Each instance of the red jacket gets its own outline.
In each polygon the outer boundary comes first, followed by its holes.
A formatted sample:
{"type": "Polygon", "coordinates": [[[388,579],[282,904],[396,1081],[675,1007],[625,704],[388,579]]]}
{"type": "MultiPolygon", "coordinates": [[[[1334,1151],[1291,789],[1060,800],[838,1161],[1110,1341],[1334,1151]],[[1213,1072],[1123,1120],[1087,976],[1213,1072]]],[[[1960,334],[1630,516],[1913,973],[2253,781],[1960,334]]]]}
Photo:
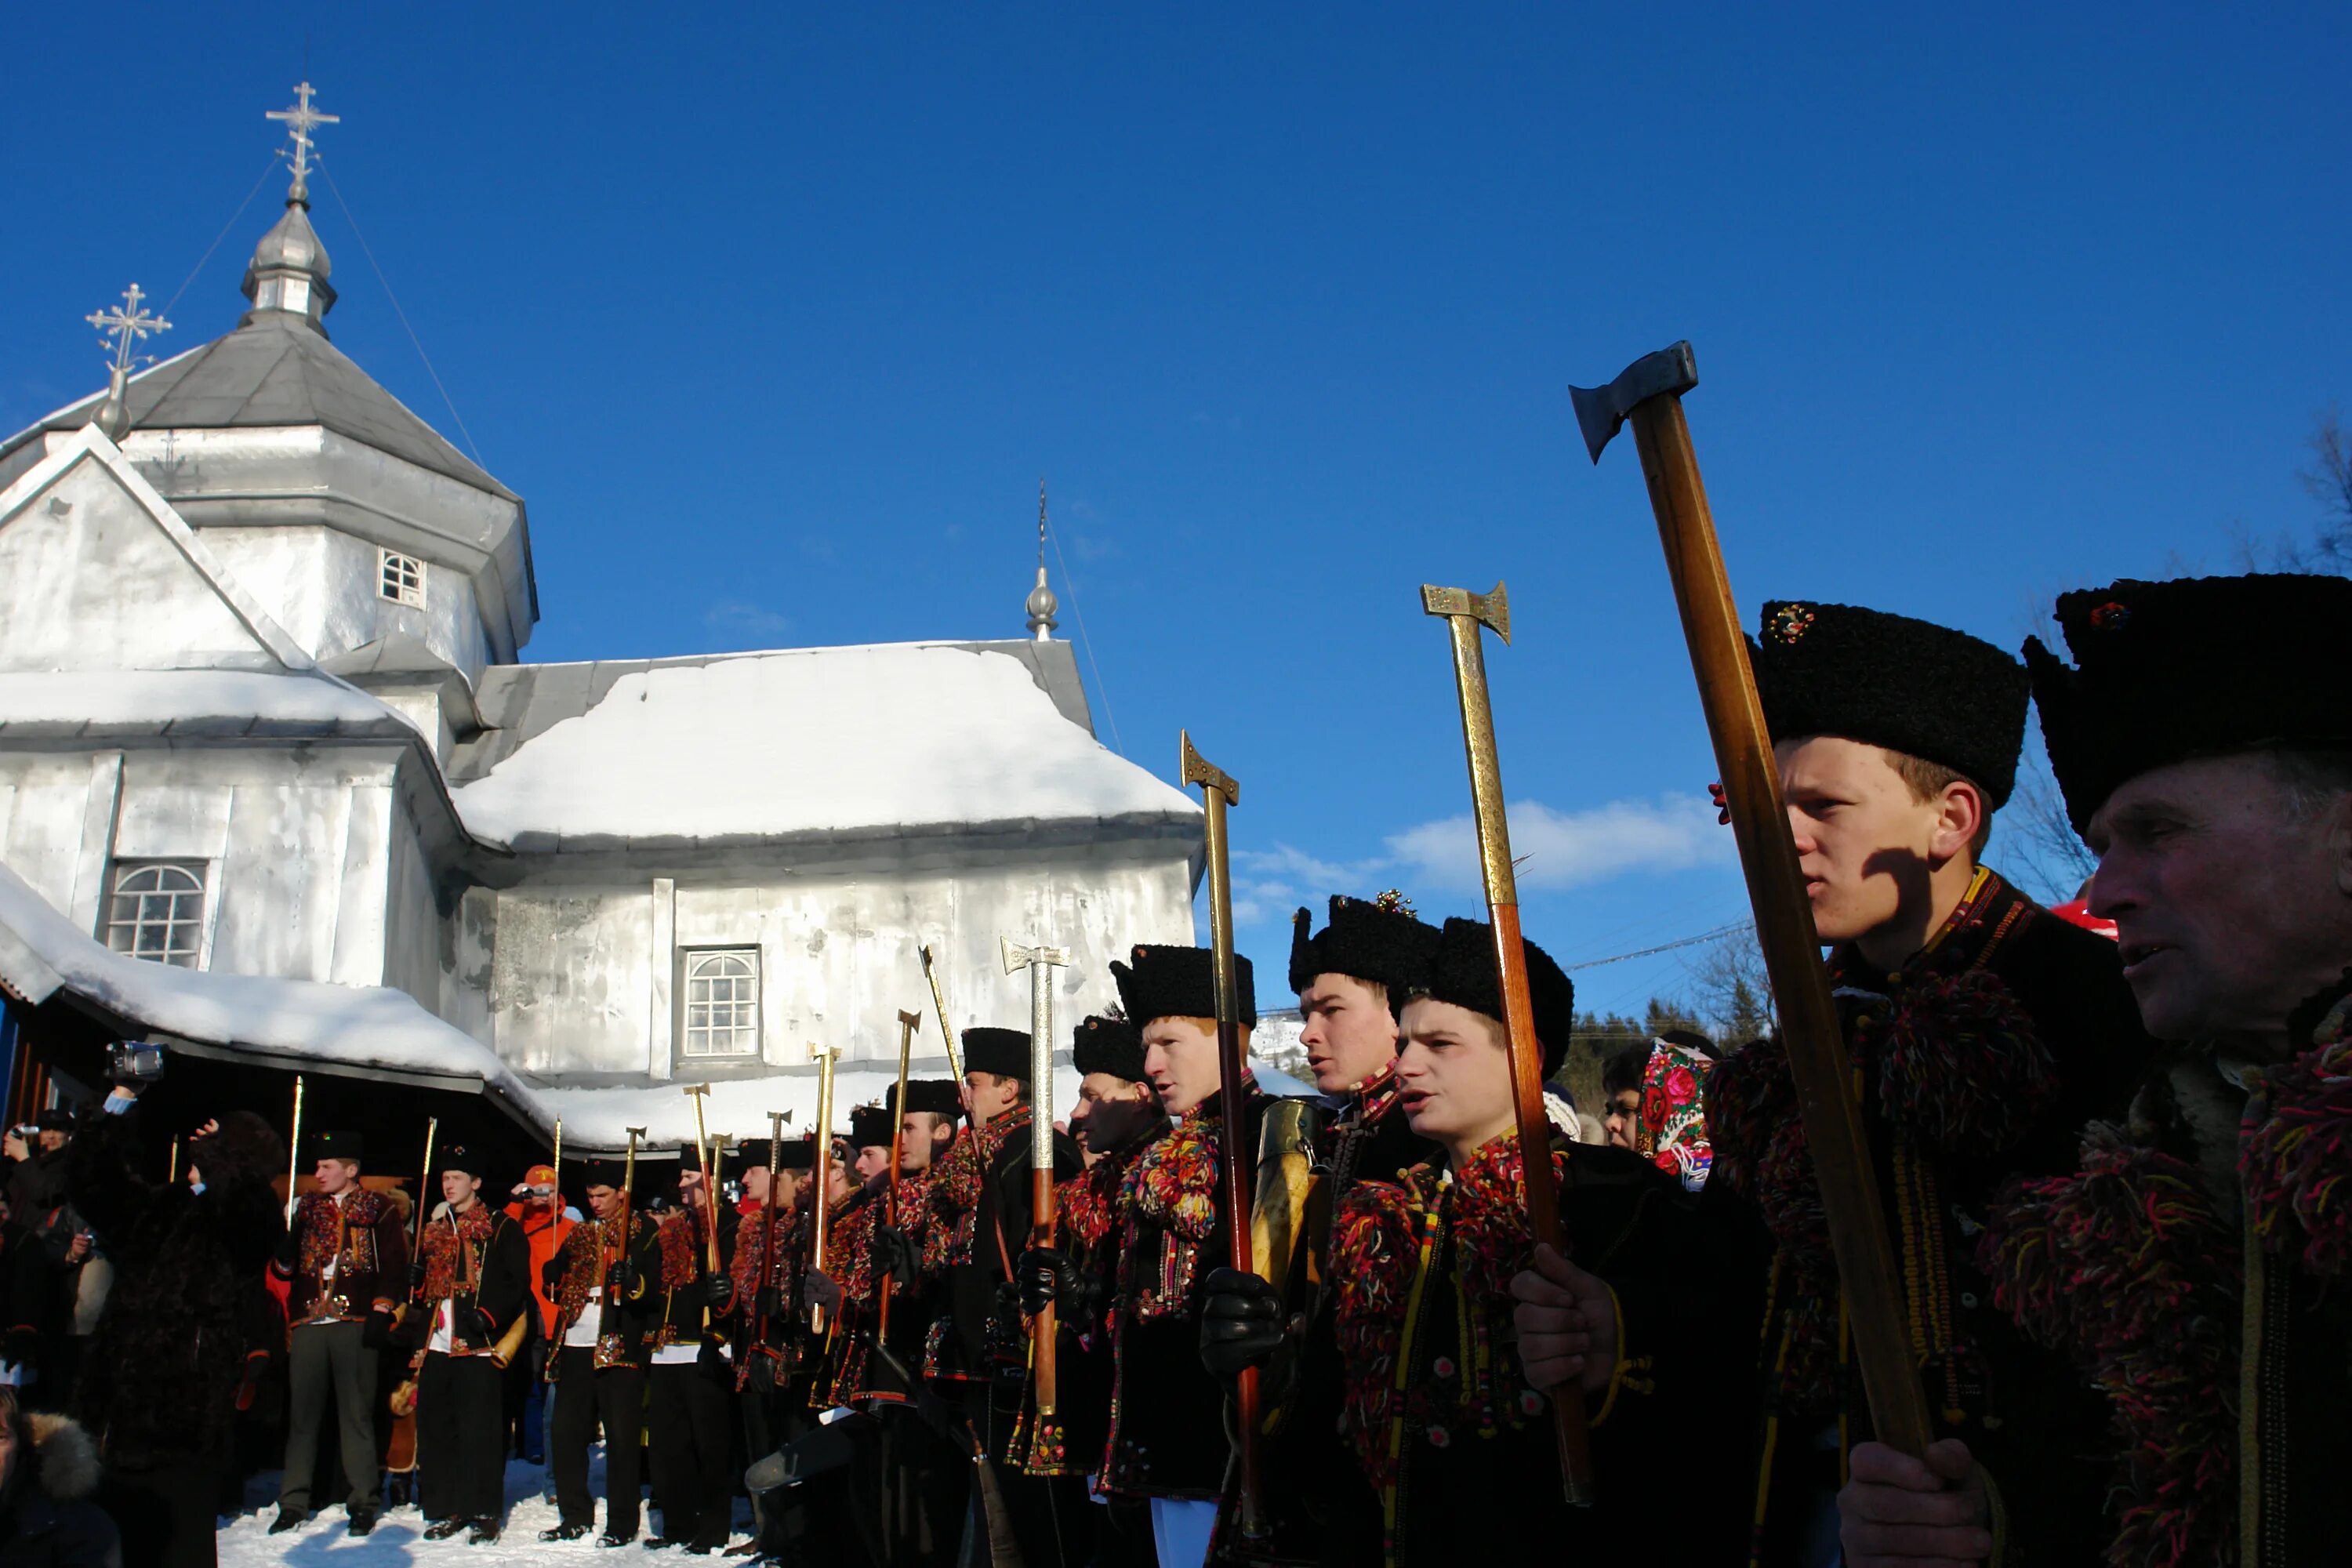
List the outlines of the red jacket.
{"type": "Polygon", "coordinates": [[[503,1212],[522,1229],[529,1249],[529,1281],[539,1309],[542,1336],[552,1335],[557,1315],[557,1304],[548,1293],[543,1278],[543,1266],[552,1258],[578,1221],[566,1216],[560,1207],[555,1211],[534,1210],[520,1200],[507,1204],[503,1212]]]}

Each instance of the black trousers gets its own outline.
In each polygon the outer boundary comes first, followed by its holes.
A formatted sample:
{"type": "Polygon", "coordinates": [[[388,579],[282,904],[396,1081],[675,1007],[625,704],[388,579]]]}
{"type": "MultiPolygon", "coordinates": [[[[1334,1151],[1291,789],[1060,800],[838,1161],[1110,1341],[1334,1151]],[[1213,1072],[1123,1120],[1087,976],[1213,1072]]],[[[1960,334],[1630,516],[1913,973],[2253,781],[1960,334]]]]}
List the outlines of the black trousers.
{"type": "Polygon", "coordinates": [[[641,1368],[595,1369],[593,1347],[562,1347],[547,1437],[561,1517],[564,1522],[593,1526],[594,1508],[588,1483],[589,1450],[600,1421],[605,1435],[606,1532],[624,1540],[635,1540],[640,1528],[642,1436],[645,1429],[647,1373],[641,1368]]]}
{"type": "Polygon", "coordinates": [[[653,1366],[647,1430],[656,1506],[662,1511],[662,1536],[698,1546],[724,1546],[731,1528],[732,1497],[738,1475],[730,1463],[733,1428],[731,1369],[724,1363],[698,1363],[653,1366]]]}
{"type": "Polygon", "coordinates": [[[228,1455],[223,1450],[164,1459],[142,1467],[110,1463],[104,1469],[97,1500],[120,1528],[122,1568],[214,1568],[217,1562],[215,1505],[228,1455]]]}
{"type": "Polygon", "coordinates": [[[504,1431],[502,1417],[502,1371],[488,1354],[462,1356],[427,1352],[420,1376],[417,1410],[420,1504],[426,1520],[499,1520],[503,1517],[504,1431]]]}
{"type": "MultiPolygon", "coordinates": [[[[805,1389],[788,1383],[785,1386],[765,1394],[749,1390],[738,1394],[748,1463],[755,1463],[796,1439],[814,1426],[814,1414],[807,1409],[805,1389]]],[[[811,1523],[803,1486],[793,1486],[751,1498],[759,1554],[790,1564],[801,1561],[811,1523]]]]}
{"type": "Polygon", "coordinates": [[[302,1511],[313,1510],[312,1486],[322,1426],[330,1397],[335,1405],[343,1469],[352,1485],[347,1505],[354,1511],[373,1511],[380,1503],[380,1489],[373,1407],[377,1386],[377,1352],[364,1344],[365,1325],[352,1321],[296,1327],[292,1331],[289,1356],[289,1402],[279,1506],[302,1511]]]}

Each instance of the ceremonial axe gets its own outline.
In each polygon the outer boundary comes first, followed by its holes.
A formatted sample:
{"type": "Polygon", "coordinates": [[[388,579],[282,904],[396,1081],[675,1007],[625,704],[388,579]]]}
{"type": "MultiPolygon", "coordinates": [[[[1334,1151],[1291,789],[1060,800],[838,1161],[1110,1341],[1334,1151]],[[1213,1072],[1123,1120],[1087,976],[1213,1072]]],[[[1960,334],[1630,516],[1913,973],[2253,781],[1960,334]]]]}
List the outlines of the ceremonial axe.
{"type": "Polygon", "coordinates": [[[1707,721],[1818,1184],[1876,1437],[1908,1455],[1918,1456],[1934,1437],[1864,1128],[1848,1084],[1850,1068],[1789,823],[1773,750],[1680,399],[1698,384],[1692,346],[1684,341],[1636,361],[1604,388],[1570,390],[1580,426],[1594,462],[1622,426],[1632,424],[1707,721]]]}

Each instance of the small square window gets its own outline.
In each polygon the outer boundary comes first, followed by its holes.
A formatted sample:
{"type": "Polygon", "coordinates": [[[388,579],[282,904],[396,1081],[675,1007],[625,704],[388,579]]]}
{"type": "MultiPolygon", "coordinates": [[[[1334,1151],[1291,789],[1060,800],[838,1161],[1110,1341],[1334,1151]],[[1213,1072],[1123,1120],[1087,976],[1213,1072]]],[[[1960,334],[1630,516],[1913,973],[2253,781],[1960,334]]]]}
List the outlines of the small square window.
{"type": "Polygon", "coordinates": [[[107,943],[113,951],[178,967],[195,968],[199,961],[205,897],[203,863],[140,861],[121,861],[114,868],[106,931],[107,943]]]}
{"type": "Polygon", "coordinates": [[[409,607],[423,608],[425,603],[425,563],[415,558],[383,549],[380,552],[380,598],[409,607]]]}
{"type": "Polygon", "coordinates": [[[690,1058],[754,1058],[759,1053],[760,954],[756,948],[694,952],[687,956],[681,1056],[690,1058]]]}

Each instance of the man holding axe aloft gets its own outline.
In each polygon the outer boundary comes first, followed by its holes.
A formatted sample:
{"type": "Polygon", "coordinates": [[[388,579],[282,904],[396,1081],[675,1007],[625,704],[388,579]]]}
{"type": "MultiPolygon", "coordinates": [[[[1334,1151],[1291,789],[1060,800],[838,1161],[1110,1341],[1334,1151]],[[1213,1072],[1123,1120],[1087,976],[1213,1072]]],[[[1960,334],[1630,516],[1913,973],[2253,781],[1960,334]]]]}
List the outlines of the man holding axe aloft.
{"type": "MultiPolygon", "coordinates": [[[[1766,1298],[1756,1556],[1766,1564],[1826,1562],[1842,1541],[1850,1564],[1961,1552],[1994,1560],[2009,1540],[2032,1542],[2036,1561],[2091,1561],[2104,1476],[2093,1461],[2104,1415],[2061,1358],[2029,1343],[1994,1306],[1996,1283],[1975,1268],[1973,1246],[1997,1187],[2012,1176],[2063,1168],[2083,1123],[2120,1110],[2133,1062],[2147,1050],[2112,943],[2050,915],[1978,860],[2014,780],[2028,698],[2023,668],[2001,649],[1933,623],[1830,603],[1768,602],[1754,645],[1743,647],[1678,400],[1696,378],[1685,344],[1577,399],[1594,455],[1622,420],[1633,420],[1724,774],[1725,820],[1736,822],[1784,1034],[1737,1050],[1708,1086],[1717,1172],[1706,1205],[1750,1227],[1766,1298]]],[[[1523,1352],[1535,1363],[1552,1352],[1556,1302],[1573,1269],[1545,1258],[1521,1283],[1523,1352]]]]}

